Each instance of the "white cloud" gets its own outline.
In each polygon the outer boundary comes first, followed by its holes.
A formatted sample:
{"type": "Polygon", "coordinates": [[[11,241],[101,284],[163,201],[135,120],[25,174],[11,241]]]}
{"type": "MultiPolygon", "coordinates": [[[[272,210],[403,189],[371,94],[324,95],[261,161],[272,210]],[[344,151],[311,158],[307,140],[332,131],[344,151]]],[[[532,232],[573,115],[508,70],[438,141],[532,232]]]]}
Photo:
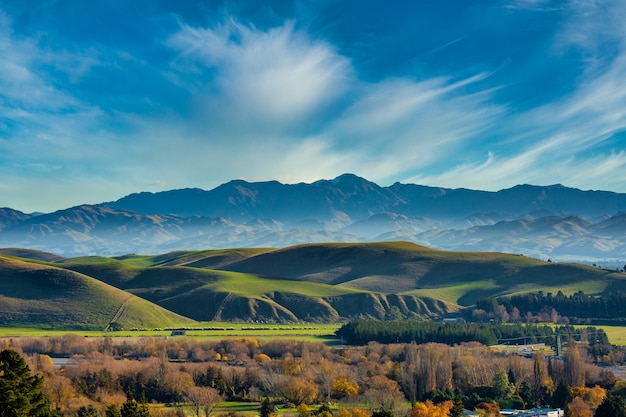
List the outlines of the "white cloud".
{"type": "Polygon", "coordinates": [[[228,124],[237,124],[245,129],[267,129],[271,131],[283,131],[296,127],[322,112],[345,91],[351,81],[351,63],[337,52],[328,43],[311,39],[304,34],[296,31],[292,23],[264,31],[243,25],[233,20],[229,20],[215,29],[195,28],[185,25],[168,40],[168,45],[179,51],[180,55],[175,64],[178,71],[201,71],[200,64],[215,72],[209,80],[210,88],[204,90],[205,97],[197,103],[205,108],[203,114],[214,122],[226,120],[228,124]]]}

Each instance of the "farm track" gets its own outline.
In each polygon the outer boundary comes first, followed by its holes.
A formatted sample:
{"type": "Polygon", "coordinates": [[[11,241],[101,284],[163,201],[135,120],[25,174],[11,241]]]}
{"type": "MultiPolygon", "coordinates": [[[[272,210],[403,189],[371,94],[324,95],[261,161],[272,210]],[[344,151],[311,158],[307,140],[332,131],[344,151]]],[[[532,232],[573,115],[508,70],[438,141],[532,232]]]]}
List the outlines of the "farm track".
{"type": "Polygon", "coordinates": [[[114,323],[120,323],[128,314],[128,307],[131,301],[138,297],[133,295],[128,298],[119,308],[116,312],[113,317],[110,321],[105,330],[110,330],[111,325],[114,323]]]}

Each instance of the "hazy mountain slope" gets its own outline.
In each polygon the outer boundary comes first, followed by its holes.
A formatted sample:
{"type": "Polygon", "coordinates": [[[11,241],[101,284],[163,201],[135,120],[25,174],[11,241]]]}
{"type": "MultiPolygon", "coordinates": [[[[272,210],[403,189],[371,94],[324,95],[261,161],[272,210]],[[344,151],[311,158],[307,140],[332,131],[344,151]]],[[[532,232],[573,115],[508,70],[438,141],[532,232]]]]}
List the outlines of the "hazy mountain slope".
{"type": "Polygon", "coordinates": [[[496,192],[432,187],[397,183],[385,188],[350,173],[331,180],[321,180],[313,183],[285,184],[273,181],[251,183],[241,180],[231,181],[212,190],[185,189],[154,193],[139,193],[96,206],[84,205],[48,214],[34,216],[7,209],[0,209],[0,247],[20,247],[55,253],[63,256],[149,254],[177,251],[246,247],[282,247],[300,244],[330,242],[407,241],[448,250],[498,251],[524,254],[541,259],[572,260],[618,265],[626,258],[626,235],[625,231],[626,195],[602,191],[583,191],[558,185],[548,186],[521,185],[496,192]]]}
{"type": "Polygon", "coordinates": [[[304,219],[318,219],[327,220],[335,218],[338,213],[346,213],[349,217],[360,218],[380,212],[397,203],[397,198],[386,189],[366,180],[350,174],[346,174],[331,180],[323,180],[310,184],[282,184],[276,181],[251,183],[241,180],[235,180],[208,191],[193,189],[177,190],[159,193],[147,193],[133,194],[105,205],[113,208],[131,210],[146,214],[165,214],[176,213],[186,215],[198,215],[210,217],[223,217],[236,221],[243,222],[259,218],[271,218],[282,222],[297,221],[304,219]]]}
{"type": "Polygon", "coordinates": [[[261,218],[270,218],[285,222],[307,219],[331,219],[342,213],[353,221],[363,220],[374,214],[389,212],[415,217],[426,217],[451,220],[482,213],[496,212],[505,215],[519,216],[541,210],[551,213],[562,213],[590,218],[626,212],[626,194],[601,191],[584,191],[559,185],[545,186],[520,185],[496,192],[462,189],[451,189],[396,183],[386,188],[351,174],[345,174],[332,180],[323,180],[308,184],[282,184],[276,181],[252,183],[241,180],[232,181],[209,191],[194,189],[177,190],[158,193],[146,193],[134,194],[106,204],[110,207],[135,211],[146,214],[167,214],[198,215],[212,217],[222,217],[238,222],[261,218]]]}
{"type": "Polygon", "coordinates": [[[190,320],[169,312],[155,305],[95,279],[66,269],[0,256],[0,323],[4,326],[35,326],[92,329],[105,329],[113,321],[124,327],[143,326],[158,326],[190,323],[190,320]]]}
{"type": "Polygon", "coordinates": [[[20,223],[7,228],[0,234],[0,245],[22,247],[66,253],[70,255],[83,254],[118,254],[135,252],[138,247],[147,251],[154,250],[164,243],[175,241],[204,232],[223,233],[236,227],[222,219],[212,219],[196,217],[184,217],[177,215],[145,215],[125,210],[115,210],[107,207],[85,205],[30,218],[20,223]]]}
{"type": "Polygon", "coordinates": [[[17,210],[15,210],[8,208],[0,208],[0,232],[7,227],[14,225],[24,221],[32,217],[32,215],[29,215],[17,210]]]}

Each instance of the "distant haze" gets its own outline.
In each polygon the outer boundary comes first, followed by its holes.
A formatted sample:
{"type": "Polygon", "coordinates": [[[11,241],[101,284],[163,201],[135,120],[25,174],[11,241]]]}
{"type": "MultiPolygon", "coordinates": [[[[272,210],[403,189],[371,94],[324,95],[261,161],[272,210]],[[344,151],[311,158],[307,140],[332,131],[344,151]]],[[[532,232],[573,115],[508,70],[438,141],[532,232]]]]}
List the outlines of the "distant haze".
{"type": "Polygon", "coordinates": [[[89,255],[119,255],[131,253],[151,254],[177,250],[247,247],[281,247],[302,243],[335,242],[408,241],[439,249],[504,252],[557,261],[571,260],[608,263],[622,267],[626,259],[626,194],[601,191],[583,191],[558,185],[546,186],[521,185],[497,192],[440,188],[398,183],[384,187],[352,174],[345,174],[330,180],[320,180],[314,183],[285,184],[275,181],[253,183],[240,180],[231,181],[211,190],[183,189],[157,193],[132,194],[118,200],[98,205],[82,205],[43,215],[31,215],[10,209],[0,209],[0,247],[30,248],[66,256],[89,255]]]}

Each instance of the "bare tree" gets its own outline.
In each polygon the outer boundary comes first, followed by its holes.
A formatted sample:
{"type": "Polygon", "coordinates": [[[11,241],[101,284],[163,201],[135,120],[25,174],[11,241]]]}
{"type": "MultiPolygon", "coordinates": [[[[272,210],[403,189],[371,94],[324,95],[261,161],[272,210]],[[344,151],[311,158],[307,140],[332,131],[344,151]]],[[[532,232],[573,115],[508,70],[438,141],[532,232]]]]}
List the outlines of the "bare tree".
{"type": "Polygon", "coordinates": [[[213,411],[215,407],[222,399],[217,390],[209,387],[199,387],[195,386],[186,390],[183,396],[184,401],[189,404],[193,413],[197,417],[209,417],[213,411]]]}

